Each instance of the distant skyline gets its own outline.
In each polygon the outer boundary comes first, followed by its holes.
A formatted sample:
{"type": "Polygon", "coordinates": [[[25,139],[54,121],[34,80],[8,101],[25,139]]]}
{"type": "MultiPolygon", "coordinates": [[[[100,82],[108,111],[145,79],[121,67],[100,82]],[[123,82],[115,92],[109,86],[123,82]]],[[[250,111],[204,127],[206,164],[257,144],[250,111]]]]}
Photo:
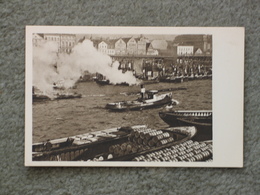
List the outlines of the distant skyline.
{"type": "Polygon", "coordinates": [[[107,39],[105,38],[114,39],[125,37],[132,37],[134,36],[136,38],[140,37],[141,35],[151,40],[162,40],[173,41],[177,35],[159,35],[143,34],[76,34],[77,39],[78,38],[81,38],[85,36],[87,38],[91,38],[89,37],[96,38],[102,38],[107,39]]]}
{"type": "MultiPolygon", "coordinates": [[[[147,38],[152,41],[155,40],[173,41],[174,41],[177,36],[184,36],[186,35],[189,40],[190,38],[190,36],[194,36],[209,35],[207,34],[177,34],[173,35],[171,34],[167,35],[159,34],[96,34],[92,33],[94,34],[73,34],[75,35],[77,40],[79,40],[83,38],[84,37],[88,39],[91,37],[95,39],[111,39],[128,38],[133,37],[138,38],[141,36],[143,36],[147,38]]],[[[59,33],[44,33],[47,34],[51,34],[55,35],[56,34],[61,34],[59,33]]],[[[36,34],[40,34],[42,33],[38,33],[36,34]]],[[[212,36],[211,34],[210,36],[212,36]]],[[[203,41],[202,39],[201,41],[203,41]]]]}

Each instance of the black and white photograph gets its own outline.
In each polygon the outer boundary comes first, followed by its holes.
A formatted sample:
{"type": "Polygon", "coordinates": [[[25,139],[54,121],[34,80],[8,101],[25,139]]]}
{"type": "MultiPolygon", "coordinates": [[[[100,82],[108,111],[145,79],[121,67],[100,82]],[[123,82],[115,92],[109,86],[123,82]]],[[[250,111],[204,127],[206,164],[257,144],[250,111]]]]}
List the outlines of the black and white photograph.
{"type": "MultiPolygon", "coordinates": [[[[129,27],[80,27],[76,28],[68,27],[38,27],[28,26],[26,34],[27,38],[26,47],[26,104],[26,162],[32,166],[167,166],[218,166],[221,159],[219,148],[225,138],[228,143],[229,136],[225,129],[218,130],[217,124],[224,122],[213,117],[223,115],[214,111],[228,109],[228,105],[221,104],[218,100],[230,95],[222,93],[224,84],[213,84],[222,81],[218,78],[226,78],[225,71],[233,70],[232,64],[226,70],[225,65],[217,63],[218,56],[227,55],[225,51],[221,54],[214,54],[219,51],[222,43],[213,41],[220,39],[217,28],[183,28],[143,27],[139,28],[129,27]],[[219,139],[219,132],[222,138],[219,139]]],[[[231,41],[231,47],[236,47],[235,43],[231,41]]],[[[231,151],[233,146],[226,149],[231,151]]]]}

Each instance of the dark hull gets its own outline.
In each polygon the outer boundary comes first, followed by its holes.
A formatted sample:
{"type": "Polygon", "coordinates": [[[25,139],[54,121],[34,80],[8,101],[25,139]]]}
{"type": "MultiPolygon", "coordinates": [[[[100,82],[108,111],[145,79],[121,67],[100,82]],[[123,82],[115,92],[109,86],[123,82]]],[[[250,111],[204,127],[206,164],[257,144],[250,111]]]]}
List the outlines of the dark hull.
{"type": "Polygon", "coordinates": [[[143,80],[140,85],[142,84],[145,85],[158,83],[160,82],[157,80],[143,80]]]}
{"type": "Polygon", "coordinates": [[[113,111],[133,111],[147,109],[156,108],[161,107],[172,102],[172,99],[169,97],[167,97],[163,99],[152,103],[148,103],[140,104],[140,102],[136,103],[132,103],[122,102],[122,103],[121,107],[119,107],[115,104],[108,104],[106,105],[106,109],[109,109],[113,111]]]}
{"type": "MultiPolygon", "coordinates": [[[[183,147],[183,142],[192,142],[191,139],[196,133],[196,127],[180,127],[176,128],[174,127],[155,130],[155,129],[147,133],[149,129],[144,125],[140,125],[138,126],[116,128],[109,130],[94,132],[86,134],[53,140],[43,143],[34,144],[32,149],[33,153],[33,161],[84,161],[129,161],[136,160],[140,155],[144,155],[155,152],[165,152],[171,148],[177,146],[178,148],[183,147]],[[92,133],[97,140],[92,142],[87,142],[85,137],[92,133]],[[157,135],[167,135],[166,139],[164,138],[161,139],[152,133],[157,133],[157,135]],[[114,135],[114,137],[102,137],[102,135],[114,135]],[[158,138],[156,142],[154,142],[154,138],[158,138]],[[154,143],[150,145],[150,140],[154,143]],[[102,132],[106,132],[106,134],[101,134],[102,132]],[[161,140],[169,140],[165,142],[161,140]]],[[[211,158],[210,154],[206,157],[204,158],[211,158]]],[[[179,158],[180,161],[184,159],[179,158]]],[[[199,143],[195,143],[197,146],[199,143]]]]}
{"type": "Polygon", "coordinates": [[[60,95],[55,98],[55,99],[59,100],[60,99],[71,99],[76,98],[80,98],[83,96],[80,94],[69,94],[67,95],[60,95]]]}
{"type": "Polygon", "coordinates": [[[96,83],[100,85],[111,85],[109,80],[96,80],[96,83]]]}
{"type": "Polygon", "coordinates": [[[176,83],[181,83],[185,80],[184,79],[183,77],[177,77],[175,78],[161,78],[160,81],[161,82],[176,83]]]}
{"type": "Polygon", "coordinates": [[[123,83],[118,83],[115,85],[120,86],[129,86],[129,84],[125,82],[121,82],[123,83]]]}
{"type": "Polygon", "coordinates": [[[47,96],[45,95],[35,95],[34,93],[33,98],[33,102],[42,101],[52,100],[47,96]]]}
{"type": "Polygon", "coordinates": [[[34,93],[33,98],[33,102],[45,101],[52,100],[70,99],[76,98],[80,98],[83,96],[80,94],[65,94],[55,95],[55,97],[53,98],[51,98],[45,95],[35,95],[34,93]]]}
{"type": "Polygon", "coordinates": [[[129,132],[127,130],[118,131],[116,127],[112,132],[109,132],[104,134],[100,132],[96,132],[88,133],[88,135],[95,135],[91,138],[84,138],[84,136],[87,137],[86,134],[75,136],[68,138],[63,138],[55,140],[52,140],[45,142],[33,144],[32,150],[33,152],[33,161],[72,161],[81,160],[85,156],[91,159],[92,158],[99,154],[108,153],[108,149],[111,145],[116,144],[120,144],[127,141],[127,136],[129,132]],[[93,139],[94,136],[94,141],[93,139]]]}
{"type": "MultiPolygon", "coordinates": [[[[113,85],[112,83],[111,84],[109,80],[95,80],[97,84],[102,85],[113,85]]],[[[129,86],[129,84],[125,82],[120,83],[114,84],[114,85],[119,86],[129,86]]]]}
{"type": "Polygon", "coordinates": [[[193,138],[196,140],[211,140],[212,138],[212,112],[204,111],[206,112],[200,111],[201,112],[192,111],[190,112],[160,112],[159,115],[161,119],[169,125],[173,127],[188,126],[194,126],[196,127],[198,132],[196,136],[193,138]]]}
{"type": "Polygon", "coordinates": [[[205,121],[205,120],[202,122],[197,122],[201,120],[195,120],[193,119],[187,120],[179,118],[178,121],[181,127],[182,126],[194,126],[197,128],[197,132],[198,131],[196,136],[194,136],[193,140],[199,141],[212,140],[212,119],[210,124],[210,119],[207,124],[205,121]]]}

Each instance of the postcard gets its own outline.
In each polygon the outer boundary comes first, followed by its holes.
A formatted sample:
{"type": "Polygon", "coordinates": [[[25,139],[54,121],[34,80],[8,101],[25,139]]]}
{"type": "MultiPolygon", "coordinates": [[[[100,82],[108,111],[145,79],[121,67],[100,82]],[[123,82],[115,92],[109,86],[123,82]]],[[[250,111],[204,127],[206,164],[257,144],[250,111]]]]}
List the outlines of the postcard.
{"type": "Polygon", "coordinates": [[[240,27],[154,27],[58,26],[26,26],[26,46],[25,143],[25,166],[53,166],[118,167],[230,167],[239,168],[243,167],[243,137],[244,71],[244,28],[240,27]]]}

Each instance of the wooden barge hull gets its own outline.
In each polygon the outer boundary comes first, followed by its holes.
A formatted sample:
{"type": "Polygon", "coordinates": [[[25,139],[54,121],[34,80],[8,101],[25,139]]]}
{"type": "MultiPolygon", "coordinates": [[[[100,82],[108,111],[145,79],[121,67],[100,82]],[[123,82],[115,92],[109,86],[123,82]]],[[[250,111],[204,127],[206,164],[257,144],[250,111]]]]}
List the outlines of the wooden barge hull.
{"type": "Polygon", "coordinates": [[[198,132],[196,136],[192,139],[200,141],[205,140],[211,140],[212,138],[212,111],[208,111],[206,110],[204,111],[181,111],[163,112],[159,112],[159,115],[162,120],[172,127],[189,126],[194,126],[196,127],[198,132]]]}
{"type": "Polygon", "coordinates": [[[159,115],[162,120],[171,126],[175,127],[176,126],[183,126],[182,122],[181,124],[179,120],[179,119],[192,120],[203,123],[212,123],[212,111],[204,110],[206,111],[177,111],[163,112],[159,112],[159,115]]]}
{"type": "MultiPolygon", "coordinates": [[[[83,137],[88,137],[88,134],[79,135],[55,140],[51,140],[47,143],[39,143],[33,145],[33,160],[36,161],[140,161],[139,156],[147,155],[172,147],[178,147],[185,142],[189,141],[196,133],[196,127],[182,127],[174,128],[176,127],[158,130],[152,130],[143,125],[139,125],[137,126],[117,128],[92,133],[88,133],[95,135],[92,139],[100,139],[89,143],[89,139],[83,137]],[[114,135],[111,137],[107,136],[109,135],[114,135]]],[[[211,158],[209,147],[207,150],[210,154],[206,157],[211,158]]],[[[178,161],[183,157],[179,156],[178,161]]],[[[187,155],[185,160],[189,160],[187,155]]],[[[178,155],[183,154],[183,151],[178,155]]]]}
{"type": "MultiPolygon", "coordinates": [[[[71,161],[80,159],[82,154],[87,154],[90,158],[95,156],[99,153],[107,152],[109,146],[113,144],[118,144],[126,141],[128,133],[127,130],[119,130],[122,128],[114,128],[101,131],[84,134],[80,135],[72,136],[68,138],[64,138],[46,141],[46,142],[37,143],[33,144],[32,148],[33,156],[33,160],[38,161],[71,161]]],[[[139,126],[135,126],[132,128],[136,128],[139,126]]]]}

